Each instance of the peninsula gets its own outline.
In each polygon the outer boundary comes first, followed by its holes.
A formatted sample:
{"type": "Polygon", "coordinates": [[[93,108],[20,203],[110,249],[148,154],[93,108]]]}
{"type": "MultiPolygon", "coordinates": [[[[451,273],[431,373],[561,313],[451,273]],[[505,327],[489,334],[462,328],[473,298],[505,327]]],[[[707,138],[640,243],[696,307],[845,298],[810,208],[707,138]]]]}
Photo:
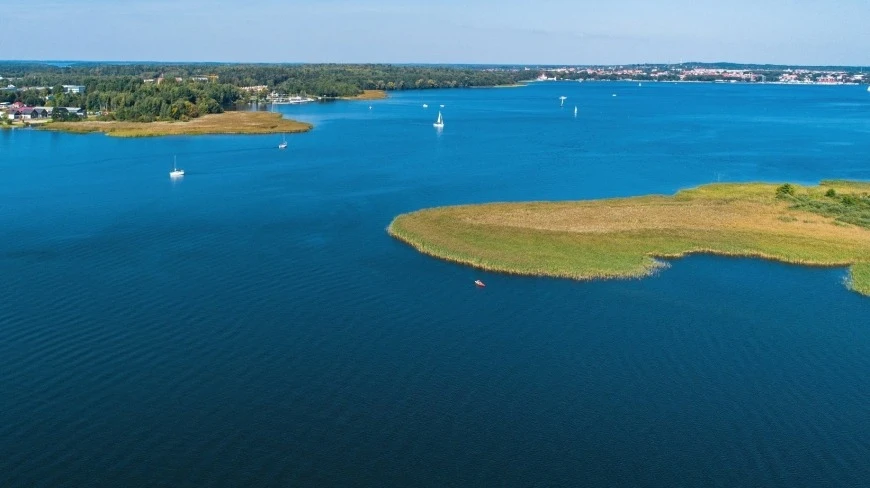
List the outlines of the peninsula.
{"type": "Polygon", "coordinates": [[[671,258],[693,253],[756,257],[811,266],[849,266],[849,288],[870,297],[870,183],[843,181],[823,181],[819,186],[780,185],[757,183],[731,184],[712,184],[678,192],[672,196],[654,196],[570,202],[499,203],[445,207],[421,210],[396,217],[388,228],[389,234],[427,255],[488,270],[516,274],[581,279],[643,277],[666,265],[655,258],[671,258]]]}
{"type": "Polygon", "coordinates": [[[101,132],[114,137],[143,137],[177,135],[238,134],[296,133],[310,131],[313,125],[284,118],[279,113],[265,112],[251,112],[237,111],[206,115],[186,121],[165,121],[145,122],[84,120],[75,122],[61,122],[57,121],[39,125],[41,129],[81,133],[101,132]]]}
{"type": "Polygon", "coordinates": [[[385,90],[370,90],[366,89],[368,90],[363,90],[363,92],[357,95],[341,97],[340,98],[344,100],[378,100],[387,98],[387,94],[385,90]]]}

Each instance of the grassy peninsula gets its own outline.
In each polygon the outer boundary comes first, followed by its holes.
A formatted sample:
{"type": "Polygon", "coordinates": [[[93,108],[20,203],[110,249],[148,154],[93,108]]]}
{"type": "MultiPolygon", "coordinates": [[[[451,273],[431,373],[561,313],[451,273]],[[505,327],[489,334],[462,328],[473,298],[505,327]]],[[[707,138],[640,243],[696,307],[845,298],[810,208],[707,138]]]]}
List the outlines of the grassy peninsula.
{"type": "Polygon", "coordinates": [[[53,122],[42,125],[42,129],[81,133],[101,132],[116,137],[143,137],[177,135],[234,134],[260,134],[305,132],[312,129],[312,124],[282,118],[280,113],[262,112],[226,112],[206,115],[187,121],[167,121],[145,122],[110,121],[53,122]]]}
{"type": "Polygon", "coordinates": [[[682,191],[672,196],[654,196],[570,202],[499,203],[445,207],[421,210],[396,217],[387,229],[390,235],[431,256],[488,270],[515,274],[563,277],[580,279],[639,277],[648,275],[664,265],[658,258],[678,257],[691,253],[757,257],[812,266],[849,266],[850,288],[870,297],[870,183],[826,180],[817,186],[781,185],[755,183],[737,184],[713,184],[682,191]]]}
{"type": "Polygon", "coordinates": [[[387,94],[385,90],[367,90],[369,89],[361,91],[363,92],[357,95],[341,97],[341,99],[346,100],[379,100],[387,98],[387,94]]]}

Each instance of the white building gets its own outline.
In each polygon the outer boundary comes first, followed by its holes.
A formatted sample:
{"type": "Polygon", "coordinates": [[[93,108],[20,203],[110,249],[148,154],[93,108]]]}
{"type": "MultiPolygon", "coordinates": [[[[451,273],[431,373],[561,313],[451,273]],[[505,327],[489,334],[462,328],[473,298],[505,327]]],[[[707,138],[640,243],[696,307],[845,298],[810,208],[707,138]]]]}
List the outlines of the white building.
{"type": "Polygon", "coordinates": [[[62,85],[62,87],[64,91],[64,93],[71,93],[75,94],[84,93],[86,88],[85,86],[81,85],[62,85]]]}

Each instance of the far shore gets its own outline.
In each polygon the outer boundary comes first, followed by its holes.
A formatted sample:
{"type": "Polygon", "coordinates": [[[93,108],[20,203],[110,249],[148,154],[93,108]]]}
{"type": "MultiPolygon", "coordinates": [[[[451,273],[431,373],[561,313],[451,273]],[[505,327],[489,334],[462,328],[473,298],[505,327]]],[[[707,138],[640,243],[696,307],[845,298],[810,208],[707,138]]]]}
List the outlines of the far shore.
{"type": "Polygon", "coordinates": [[[170,122],[164,121],[150,122],[104,121],[51,122],[41,125],[39,129],[78,133],[90,133],[97,132],[116,137],[147,137],[181,135],[251,134],[297,133],[306,132],[314,128],[311,124],[283,118],[280,113],[264,112],[233,111],[202,116],[185,122],[178,121],[170,122]]]}

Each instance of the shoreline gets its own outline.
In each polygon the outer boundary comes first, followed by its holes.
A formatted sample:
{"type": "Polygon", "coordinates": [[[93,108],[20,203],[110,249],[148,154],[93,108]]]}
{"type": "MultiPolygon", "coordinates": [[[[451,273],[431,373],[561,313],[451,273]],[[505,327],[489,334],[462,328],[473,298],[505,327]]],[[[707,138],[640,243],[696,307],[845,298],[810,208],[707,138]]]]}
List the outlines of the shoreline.
{"type": "Polygon", "coordinates": [[[520,88],[528,86],[528,82],[522,82],[518,83],[501,85],[481,86],[473,86],[467,88],[474,89],[486,89],[509,88],[520,88]]]}
{"type": "MultiPolygon", "coordinates": [[[[483,270],[514,275],[554,277],[581,280],[644,278],[668,266],[662,259],[673,259],[695,254],[756,258],[813,267],[846,267],[849,273],[847,288],[870,297],[870,228],[843,223],[822,215],[793,207],[775,196],[776,184],[715,184],[682,191],[672,196],[650,196],[569,202],[496,203],[432,208],[399,215],[388,225],[387,234],[426,255],[483,270]]],[[[797,187],[799,191],[821,197],[824,191],[834,187],[839,193],[857,190],[867,194],[870,183],[824,182],[817,187],[797,187]]]]}
{"type": "Polygon", "coordinates": [[[205,115],[185,122],[177,121],[169,122],[165,121],[147,122],[103,121],[52,122],[41,125],[39,129],[79,134],[100,133],[114,137],[153,137],[187,135],[223,135],[246,134],[250,135],[286,133],[292,134],[306,132],[314,129],[312,124],[283,118],[281,113],[244,111],[231,111],[218,114],[205,115]]]}
{"type": "Polygon", "coordinates": [[[336,97],[336,99],[341,100],[354,101],[377,100],[382,100],[388,98],[386,90],[363,90],[363,93],[355,96],[349,97],[336,97]]]}

